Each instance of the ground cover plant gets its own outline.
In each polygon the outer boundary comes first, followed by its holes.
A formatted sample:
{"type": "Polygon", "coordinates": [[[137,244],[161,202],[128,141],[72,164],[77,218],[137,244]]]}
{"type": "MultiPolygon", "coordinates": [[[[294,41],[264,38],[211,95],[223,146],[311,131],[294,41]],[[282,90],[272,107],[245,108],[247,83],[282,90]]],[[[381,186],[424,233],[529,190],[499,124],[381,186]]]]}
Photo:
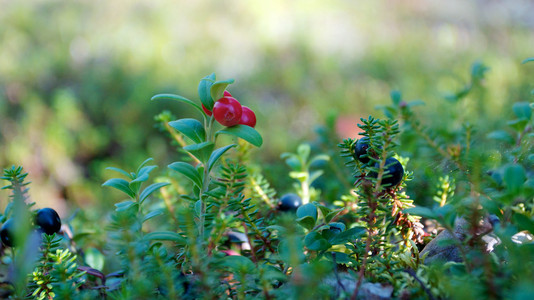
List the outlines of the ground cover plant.
{"type": "MultiPolygon", "coordinates": [[[[294,183],[289,191],[279,192],[265,176],[263,166],[255,160],[255,155],[265,142],[255,126],[264,122],[256,117],[254,107],[232,96],[234,80],[220,80],[212,73],[199,81],[197,100],[171,94],[156,94],[151,101],[168,103],[168,109],[155,117],[157,126],[176,148],[175,160],[158,167],[148,157],[133,171],[108,166],[109,179],[102,183],[102,190],[119,192],[114,208],[103,220],[100,232],[84,232],[82,227],[75,226],[77,215],[61,220],[53,208],[36,208],[30,193],[28,176],[23,167],[6,167],[2,178],[11,192],[9,202],[0,220],[2,297],[16,299],[36,298],[41,299],[245,299],[250,298],[287,299],[526,299],[533,295],[534,170],[532,101],[515,101],[503,116],[509,119],[506,128],[486,128],[458,113],[443,116],[439,123],[426,123],[417,110],[425,101],[404,99],[402,91],[391,91],[390,104],[379,107],[377,115],[364,118],[353,125],[361,130],[361,135],[340,140],[334,131],[335,117],[317,130],[317,139],[281,154],[279,164],[285,164],[287,181],[294,183]],[[419,193],[431,198],[433,203],[416,206],[406,191],[410,185],[421,186],[419,193]],[[193,112],[191,116],[177,119],[170,113],[186,107],[193,112]],[[324,195],[335,194],[335,201],[326,201],[324,195]]],[[[466,87],[447,96],[451,106],[462,104],[470,96],[477,100],[469,106],[484,118],[483,83],[488,67],[481,63],[474,63],[466,87]]],[[[524,64],[532,64],[534,59],[525,59],[524,64]]]]}

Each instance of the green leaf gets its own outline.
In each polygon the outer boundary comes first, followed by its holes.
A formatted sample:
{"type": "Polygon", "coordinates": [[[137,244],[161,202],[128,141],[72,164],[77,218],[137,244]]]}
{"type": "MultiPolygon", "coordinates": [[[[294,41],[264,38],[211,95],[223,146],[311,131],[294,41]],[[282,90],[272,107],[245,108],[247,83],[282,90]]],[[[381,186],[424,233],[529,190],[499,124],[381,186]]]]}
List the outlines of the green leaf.
{"type": "Polygon", "coordinates": [[[419,99],[417,100],[415,100],[408,102],[408,107],[420,106],[424,106],[425,104],[425,102],[419,99]]]}
{"type": "Polygon", "coordinates": [[[208,172],[211,172],[211,170],[217,162],[222,155],[227,151],[232,148],[237,146],[236,144],[232,144],[217,149],[211,153],[207,164],[208,172]]]}
{"type": "Polygon", "coordinates": [[[206,162],[209,158],[213,150],[214,146],[215,146],[213,142],[201,142],[203,143],[188,145],[182,148],[187,151],[203,162],[206,162]]]}
{"type": "Polygon", "coordinates": [[[168,123],[171,127],[175,129],[196,143],[202,143],[205,139],[205,130],[201,122],[195,119],[189,118],[186,118],[177,120],[168,123]]]}
{"type": "Polygon", "coordinates": [[[400,91],[396,90],[394,90],[390,92],[390,96],[392,100],[392,101],[395,105],[399,105],[402,99],[402,95],[400,91]]]}
{"type": "Polygon", "coordinates": [[[115,204],[116,208],[116,211],[119,212],[124,211],[129,209],[135,205],[137,205],[137,203],[133,201],[129,200],[125,201],[118,203],[115,204]]]}
{"type": "Polygon", "coordinates": [[[309,233],[305,236],[304,242],[305,246],[310,250],[315,251],[323,251],[328,250],[331,246],[329,242],[325,239],[322,236],[322,235],[314,231],[309,233]]]}
{"type": "Polygon", "coordinates": [[[488,138],[504,142],[509,144],[513,144],[515,142],[513,137],[507,132],[503,130],[499,130],[491,132],[487,136],[488,138]]]}
{"type": "Polygon", "coordinates": [[[523,185],[526,180],[526,173],[524,169],[521,165],[515,164],[508,164],[504,169],[504,181],[508,191],[515,194],[519,192],[523,185]]]}
{"type": "Polygon", "coordinates": [[[514,119],[516,120],[511,120],[507,122],[507,125],[519,132],[523,131],[528,123],[528,120],[524,119],[514,119]]]}
{"type": "Polygon", "coordinates": [[[137,177],[129,183],[130,189],[136,194],[138,193],[142,183],[148,180],[149,178],[149,174],[152,170],[156,168],[156,166],[146,166],[141,168],[138,172],[137,177]]]}
{"type": "Polygon", "coordinates": [[[137,170],[138,175],[141,171],[143,167],[144,168],[148,162],[153,161],[153,158],[148,158],[140,164],[137,170]]]}
{"type": "Polygon", "coordinates": [[[104,266],[104,263],[105,259],[103,254],[98,250],[92,247],[88,247],[84,252],[85,256],[84,254],[85,263],[92,268],[98,270],[102,270],[104,266]]]}
{"type": "Polygon", "coordinates": [[[338,209],[336,210],[335,210],[329,213],[325,216],[325,222],[330,222],[333,218],[335,216],[341,211],[344,209],[338,209]]]}
{"type": "Polygon", "coordinates": [[[436,219],[437,217],[437,215],[430,209],[425,207],[419,206],[417,207],[415,207],[404,209],[403,212],[406,213],[431,219],[436,219]]]}
{"type": "Polygon", "coordinates": [[[317,207],[312,203],[308,203],[299,207],[296,212],[297,218],[303,218],[307,216],[312,217],[315,222],[317,219],[318,212],[317,211],[317,207]]]}
{"type": "Polygon", "coordinates": [[[106,170],[110,170],[115,171],[125,176],[126,177],[131,178],[131,175],[127,172],[121,169],[113,167],[107,167],[106,170]]]}
{"type": "Polygon", "coordinates": [[[309,177],[309,182],[312,183],[321,176],[324,172],[323,170],[317,170],[310,172],[309,177]]]}
{"type": "Polygon", "coordinates": [[[309,156],[311,152],[311,148],[309,144],[300,144],[297,149],[297,153],[299,157],[300,157],[302,161],[306,161],[309,156]]]}
{"type": "Polygon", "coordinates": [[[312,165],[319,162],[329,161],[331,157],[326,154],[320,154],[315,156],[310,160],[309,165],[312,165]]]}
{"type": "Polygon", "coordinates": [[[214,102],[223,97],[224,91],[226,90],[227,86],[235,82],[232,78],[228,80],[220,81],[215,82],[211,87],[210,90],[210,94],[214,102]]]}
{"type": "Polygon", "coordinates": [[[339,230],[341,232],[345,231],[346,227],[345,224],[338,222],[333,222],[328,224],[332,230],[339,230]]]}
{"type": "Polygon", "coordinates": [[[530,233],[534,233],[534,221],[530,218],[520,213],[515,213],[517,214],[514,214],[513,218],[515,222],[518,226],[520,230],[526,230],[530,232],[530,233]]]}
{"type": "Polygon", "coordinates": [[[174,162],[168,166],[169,168],[178,172],[184,175],[185,176],[195,184],[198,188],[202,188],[202,179],[196,168],[189,164],[184,162],[174,162]]]}
{"type": "Polygon", "coordinates": [[[526,102],[516,102],[518,103],[514,103],[513,108],[514,113],[519,119],[530,120],[530,119],[532,115],[532,110],[530,106],[530,103],[526,102]]]}
{"type": "Polygon", "coordinates": [[[103,186],[109,186],[119,190],[125,193],[132,198],[135,198],[135,193],[131,190],[129,186],[129,182],[123,179],[117,178],[112,178],[114,179],[110,179],[103,184],[103,186]]]}
{"type": "Polygon", "coordinates": [[[142,223],[146,222],[148,220],[164,213],[163,209],[157,209],[155,210],[154,210],[145,215],[142,221],[142,223]]]}
{"type": "Polygon", "coordinates": [[[197,200],[195,203],[194,208],[195,213],[195,217],[201,218],[200,217],[202,213],[202,202],[201,200],[197,200]]]}
{"type": "Polygon", "coordinates": [[[211,96],[211,87],[213,84],[216,78],[215,73],[212,73],[201,80],[198,87],[198,92],[201,102],[208,110],[212,110],[213,109],[214,101],[212,97],[211,96]]]}
{"type": "Polygon", "coordinates": [[[290,166],[291,169],[296,170],[301,170],[302,168],[301,162],[300,161],[294,154],[288,153],[282,153],[281,157],[283,160],[284,158],[287,165],[290,166]]]}
{"type": "Polygon", "coordinates": [[[271,281],[275,281],[284,282],[288,280],[287,276],[280,270],[277,268],[271,265],[264,264],[259,266],[261,270],[262,274],[261,278],[262,280],[271,281]]]}
{"type": "Polygon", "coordinates": [[[309,216],[305,216],[297,219],[296,220],[300,225],[309,230],[312,230],[316,223],[316,221],[313,217],[309,216]]]}
{"type": "Polygon", "coordinates": [[[523,64],[534,61],[534,57],[529,57],[531,58],[528,58],[522,61],[522,65],[523,64]]]}
{"type": "Polygon", "coordinates": [[[175,232],[169,231],[155,231],[157,232],[152,232],[147,234],[142,238],[149,241],[155,240],[164,241],[173,241],[179,244],[184,244],[186,243],[186,239],[179,234],[175,232]]]}
{"type": "Polygon", "coordinates": [[[326,224],[327,229],[323,230],[321,234],[326,240],[331,241],[338,235],[343,232],[345,231],[345,226],[343,223],[335,222],[334,222],[327,225],[326,224]]]}
{"type": "Polygon", "coordinates": [[[314,203],[319,209],[321,212],[323,216],[327,216],[331,211],[331,210],[323,205],[322,205],[318,203],[314,203]]]}
{"type": "Polygon", "coordinates": [[[294,236],[290,236],[285,238],[281,238],[277,248],[279,254],[281,259],[285,262],[292,266],[295,266],[302,263],[306,258],[303,252],[303,243],[302,238],[294,236]]]}
{"type": "Polygon", "coordinates": [[[204,114],[204,112],[200,106],[192,101],[182,96],[171,94],[159,94],[154,96],[150,99],[153,101],[155,100],[168,99],[175,100],[177,101],[186,103],[192,106],[197,109],[197,110],[203,114],[204,114]]]}
{"type": "Polygon", "coordinates": [[[234,271],[235,272],[245,274],[250,274],[254,272],[256,270],[255,265],[250,259],[244,256],[230,255],[232,256],[227,256],[222,259],[222,265],[227,267],[234,271]]]}
{"type": "Polygon", "coordinates": [[[265,229],[274,231],[278,231],[280,235],[281,234],[284,235],[287,231],[288,230],[284,227],[279,225],[269,225],[271,226],[267,226],[265,229]]]}
{"type": "Polygon", "coordinates": [[[162,182],[158,183],[154,183],[145,188],[141,193],[139,198],[139,202],[141,203],[151,194],[162,187],[169,185],[170,183],[165,182],[162,182]]]}
{"type": "Polygon", "coordinates": [[[357,226],[349,229],[340,233],[333,238],[331,239],[330,243],[334,245],[344,244],[345,243],[353,240],[361,236],[366,233],[366,228],[357,226]]]}
{"type": "Polygon", "coordinates": [[[236,136],[243,139],[253,145],[257,147],[261,146],[263,142],[261,135],[253,128],[249,126],[240,124],[232,127],[227,127],[223,129],[216,132],[215,135],[224,134],[236,136]]]}
{"type": "MultiPolygon", "coordinates": [[[[144,177],[148,179],[148,175],[156,168],[158,167],[156,166],[142,166],[144,167],[140,167],[137,172],[137,176],[138,178],[146,175],[146,177],[144,177]]],[[[152,160],[151,158],[150,160],[152,160]]],[[[145,179],[144,181],[146,181],[145,179]]]]}

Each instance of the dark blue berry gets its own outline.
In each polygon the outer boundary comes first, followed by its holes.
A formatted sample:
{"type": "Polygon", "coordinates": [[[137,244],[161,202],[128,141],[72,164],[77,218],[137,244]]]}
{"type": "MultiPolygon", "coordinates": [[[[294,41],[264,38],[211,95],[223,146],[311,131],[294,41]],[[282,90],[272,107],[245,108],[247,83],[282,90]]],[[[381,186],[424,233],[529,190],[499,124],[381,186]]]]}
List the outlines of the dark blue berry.
{"type": "Polygon", "coordinates": [[[369,139],[368,137],[364,137],[356,141],[354,146],[354,150],[353,155],[354,159],[358,160],[363,163],[368,163],[370,159],[368,151],[369,147],[369,139]]]}
{"type": "Polygon", "coordinates": [[[301,198],[297,195],[292,193],[288,193],[281,197],[278,203],[278,210],[281,211],[291,211],[295,212],[302,204],[302,202],[301,198]]]}
{"type": "Polygon", "coordinates": [[[61,220],[58,214],[54,209],[48,208],[44,208],[37,211],[36,215],[35,220],[36,225],[42,229],[46,234],[51,235],[60,231],[61,225],[61,220]]]}
{"type": "Polygon", "coordinates": [[[13,247],[14,241],[14,230],[13,223],[12,219],[8,219],[2,226],[0,230],[0,237],[3,244],[8,247],[13,247]]]}
{"type": "MultiPolygon", "coordinates": [[[[381,183],[382,186],[390,187],[398,185],[401,181],[404,175],[404,170],[401,163],[397,159],[393,158],[387,158],[385,162],[385,167],[381,183]]],[[[375,178],[378,176],[376,172],[373,171],[369,173],[369,177],[375,178]]],[[[375,165],[375,168],[379,168],[379,164],[378,161],[375,165]]]]}

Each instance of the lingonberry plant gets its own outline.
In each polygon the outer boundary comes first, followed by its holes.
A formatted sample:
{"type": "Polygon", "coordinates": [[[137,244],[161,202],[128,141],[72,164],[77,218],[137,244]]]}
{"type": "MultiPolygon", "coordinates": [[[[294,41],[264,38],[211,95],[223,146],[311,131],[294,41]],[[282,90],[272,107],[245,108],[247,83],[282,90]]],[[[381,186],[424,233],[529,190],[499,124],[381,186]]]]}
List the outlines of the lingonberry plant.
{"type": "MultiPolygon", "coordinates": [[[[102,186],[120,191],[121,197],[98,232],[86,232],[70,224],[74,217],[61,219],[53,208],[33,209],[22,167],[7,168],[2,179],[9,181],[10,198],[2,216],[0,266],[6,284],[0,286],[1,296],[16,299],[248,299],[467,299],[528,299],[533,293],[534,171],[532,102],[516,102],[510,107],[512,117],[502,129],[488,131],[472,120],[468,123],[458,114],[443,119],[447,126],[427,121],[416,109],[423,101],[405,101],[399,91],[391,92],[391,105],[382,106],[385,118],[368,117],[359,120],[360,135],[340,142],[334,130],[335,118],[330,118],[326,126],[318,129],[318,142],[301,144],[294,152],[282,153],[281,158],[291,169],[283,179],[296,181],[291,190],[278,189],[270,182],[265,169],[254,161],[255,150],[262,146],[263,138],[257,130],[255,114],[226,91],[233,80],[217,80],[213,73],[199,81],[197,102],[175,94],[157,94],[152,100],[174,100],[194,108],[197,116],[177,119],[167,110],[156,116],[157,125],[178,148],[175,162],[160,170],[149,158],[132,171],[109,167],[120,177],[108,179],[102,186]],[[430,201],[413,198],[412,194],[426,196],[430,201]],[[430,167],[430,176],[421,174],[430,167]]],[[[473,97],[479,102],[488,68],[483,63],[475,63],[466,87],[446,98],[452,106],[473,97]]]]}

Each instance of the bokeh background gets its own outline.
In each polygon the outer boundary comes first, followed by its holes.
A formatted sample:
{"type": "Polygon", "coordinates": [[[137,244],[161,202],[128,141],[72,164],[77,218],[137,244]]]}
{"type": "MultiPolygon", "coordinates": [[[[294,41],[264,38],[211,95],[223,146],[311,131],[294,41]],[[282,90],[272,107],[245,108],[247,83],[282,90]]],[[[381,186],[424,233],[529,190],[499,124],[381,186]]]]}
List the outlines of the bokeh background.
{"type": "MultiPolygon", "coordinates": [[[[81,1],[34,1],[0,0],[0,166],[22,165],[30,174],[32,199],[39,207],[52,206],[65,218],[81,207],[113,207],[118,195],[100,185],[115,174],[104,169],[110,165],[130,170],[150,156],[162,168],[177,158],[168,138],[157,128],[154,116],[167,108],[177,117],[189,117],[196,112],[176,102],[150,102],[151,96],[160,93],[175,93],[197,100],[197,84],[201,78],[213,72],[221,79],[235,78],[236,82],[229,89],[242,103],[254,109],[258,118],[257,128],[264,137],[264,147],[254,152],[255,160],[266,169],[266,176],[277,189],[287,188],[289,178],[280,156],[281,152],[294,151],[299,143],[316,139],[315,129],[337,115],[335,127],[340,138],[356,136],[358,119],[370,115],[384,117],[375,106],[389,103],[390,90],[399,89],[407,99],[422,99],[427,105],[418,108],[421,117],[435,124],[451,112],[445,96],[462,88],[469,80],[471,65],[478,61],[491,68],[484,82],[488,96],[483,98],[484,115],[465,114],[475,124],[482,122],[498,127],[511,102],[526,100],[532,87],[533,64],[521,65],[521,61],[534,54],[534,1],[437,1],[417,0],[375,1],[274,0],[270,1],[234,0],[200,1],[81,1]]],[[[466,102],[457,106],[456,112],[474,108],[466,102]]],[[[0,198],[2,207],[7,201],[7,191],[1,191],[0,198]]]]}

